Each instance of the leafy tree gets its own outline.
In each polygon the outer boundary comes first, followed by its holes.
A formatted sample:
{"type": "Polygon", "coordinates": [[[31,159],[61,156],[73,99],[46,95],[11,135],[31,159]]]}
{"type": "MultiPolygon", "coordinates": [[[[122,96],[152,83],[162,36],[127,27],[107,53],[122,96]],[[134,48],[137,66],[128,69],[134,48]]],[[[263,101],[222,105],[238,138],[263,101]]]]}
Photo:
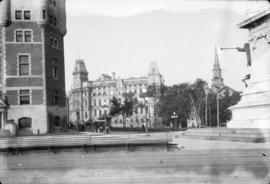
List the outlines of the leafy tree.
{"type": "Polygon", "coordinates": [[[118,99],[115,97],[113,97],[111,101],[112,105],[111,104],[110,113],[108,113],[112,116],[116,116],[121,114],[123,118],[123,126],[126,126],[126,117],[129,117],[133,115],[134,109],[134,108],[138,102],[137,98],[135,97],[134,93],[125,93],[123,94],[124,98],[124,101],[121,105],[120,99],[118,99]]]}
{"type": "Polygon", "coordinates": [[[207,82],[202,80],[203,79],[197,79],[194,83],[190,85],[189,94],[189,96],[191,100],[191,104],[195,112],[196,119],[197,123],[201,124],[204,114],[205,102],[205,96],[206,98],[205,91],[205,87],[207,86],[207,82]]]}
{"type": "Polygon", "coordinates": [[[121,114],[121,105],[119,100],[114,96],[113,97],[111,100],[111,104],[113,105],[111,105],[109,114],[112,116],[115,116],[121,114]]]}
{"type": "MultiPolygon", "coordinates": [[[[230,107],[236,104],[241,98],[240,93],[238,92],[234,92],[231,94],[230,95],[228,90],[221,94],[223,95],[219,95],[219,114],[220,124],[224,124],[232,119],[232,114],[228,107],[230,107]]],[[[208,109],[208,117],[209,121],[208,125],[211,126],[217,126],[217,97],[216,93],[213,93],[213,92],[208,95],[208,105],[209,103],[208,109]]]]}
{"type": "Polygon", "coordinates": [[[158,112],[165,122],[164,124],[169,125],[168,123],[170,122],[173,112],[175,112],[178,116],[177,122],[183,124],[181,125],[186,126],[186,120],[188,117],[190,112],[191,106],[189,95],[189,85],[188,83],[184,83],[182,84],[164,88],[164,90],[160,97],[160,99],[158,105],[158,112]]]}

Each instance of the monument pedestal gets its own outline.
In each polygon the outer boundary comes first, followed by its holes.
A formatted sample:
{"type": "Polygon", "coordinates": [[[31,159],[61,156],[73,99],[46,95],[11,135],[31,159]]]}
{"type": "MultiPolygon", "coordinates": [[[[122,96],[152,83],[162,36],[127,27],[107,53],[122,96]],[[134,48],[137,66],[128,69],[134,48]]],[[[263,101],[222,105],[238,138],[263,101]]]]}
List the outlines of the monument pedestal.
{"type": "Polygon", "coordinates": [[[240,28],[245,28],[249,29],[249,35],[252,64],[251,67],[251,72],[250,85],[244,91],[241,98],[240,102],[236,105],[230,108],[232,112],[232,119],[227,125],[228,128],[270,128],[270,9],[268,9],[254,16],[239,24],[240,28]]]}

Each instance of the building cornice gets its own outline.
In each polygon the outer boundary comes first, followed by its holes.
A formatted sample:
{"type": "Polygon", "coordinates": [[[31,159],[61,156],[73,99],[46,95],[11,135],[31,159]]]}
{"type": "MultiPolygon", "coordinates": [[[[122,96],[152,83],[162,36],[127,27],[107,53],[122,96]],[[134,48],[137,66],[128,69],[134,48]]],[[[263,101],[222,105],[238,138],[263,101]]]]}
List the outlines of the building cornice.
{"type": "Polygon", "coordinates": [[[240,28],[245,28],[243,29],[248,28],[249,28],[251,24],[258,20],[259,19],[260,19],[266,16],[270,15],[270,8],[268,9],[267,9],[249,18],[244,21],[243,21],[236,25],[240,28]]]}

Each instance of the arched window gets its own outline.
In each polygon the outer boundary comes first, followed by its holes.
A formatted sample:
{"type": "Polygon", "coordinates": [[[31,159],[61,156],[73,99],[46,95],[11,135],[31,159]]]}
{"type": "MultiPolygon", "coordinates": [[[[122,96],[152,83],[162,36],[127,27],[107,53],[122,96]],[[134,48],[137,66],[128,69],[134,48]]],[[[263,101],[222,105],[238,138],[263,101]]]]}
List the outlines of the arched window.
{"type": "Polygon", "coordinates": [[[32,128],[32,119],[28,117],[22,117],[24,118],[20,118],[18,121],[18,125],[20,129],[28,128],[32,128]]]}

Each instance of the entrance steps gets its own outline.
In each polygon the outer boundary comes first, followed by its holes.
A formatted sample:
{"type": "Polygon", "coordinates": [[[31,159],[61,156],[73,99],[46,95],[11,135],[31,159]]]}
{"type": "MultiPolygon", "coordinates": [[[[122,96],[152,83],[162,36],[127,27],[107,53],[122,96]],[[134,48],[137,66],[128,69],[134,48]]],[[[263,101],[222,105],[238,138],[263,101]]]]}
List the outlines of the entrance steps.
{"type": "Polygon", "coordinates": [[[270,142],[270,129],[239,129],[219,128],[199,128],[197,129],[189,129],[176,135],[178,137],[182,137],[198,139],[215,140],[238,141],[243,142],[252,142],[256,143],[265,142],[270,142]]]}

